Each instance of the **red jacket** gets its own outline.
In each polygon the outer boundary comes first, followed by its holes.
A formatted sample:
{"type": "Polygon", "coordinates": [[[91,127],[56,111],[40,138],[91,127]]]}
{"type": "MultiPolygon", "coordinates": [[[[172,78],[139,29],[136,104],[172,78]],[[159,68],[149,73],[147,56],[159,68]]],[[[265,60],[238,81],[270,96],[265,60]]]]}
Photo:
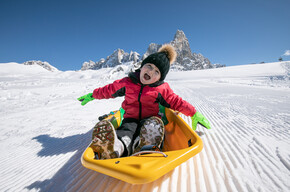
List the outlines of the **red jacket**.
{"type": "Polygon", "coordinates": [[[159,103],[164,106],[180,112],[188,116],[193,116],[196,112],[195,108],[190,104],[174,93],[168,84],[168,83],[158,81],[157,83],[150,85],[144,85],[140,83],[139,76],[139,71],[134,73],[130,73],[129,76],[122,79],[117,80],[112,83],[100,88],[95,89],[93,92],[93,97],[96,99],[103,99],[114,98],[120,96],[125,96],[125,99],[122,104],[122,107],[125,111],[124,118],[130,118],[139,119],[139,120],[153,116],[158,116],[159,108],[159,103]]]}

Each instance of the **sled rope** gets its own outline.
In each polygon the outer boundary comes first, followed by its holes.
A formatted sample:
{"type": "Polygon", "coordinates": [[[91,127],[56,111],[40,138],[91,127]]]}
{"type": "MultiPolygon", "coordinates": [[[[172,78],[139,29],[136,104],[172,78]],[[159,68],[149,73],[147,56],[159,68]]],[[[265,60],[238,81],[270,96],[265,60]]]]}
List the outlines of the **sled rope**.
{"type": "Polygon", "coordinates": [[[164,153],[160,151],[140,151],[138,152],[131,155],[132,156],[138,156],[143,154],[154,153],[162,154],[165,158],[169,156],[164,153]]]}

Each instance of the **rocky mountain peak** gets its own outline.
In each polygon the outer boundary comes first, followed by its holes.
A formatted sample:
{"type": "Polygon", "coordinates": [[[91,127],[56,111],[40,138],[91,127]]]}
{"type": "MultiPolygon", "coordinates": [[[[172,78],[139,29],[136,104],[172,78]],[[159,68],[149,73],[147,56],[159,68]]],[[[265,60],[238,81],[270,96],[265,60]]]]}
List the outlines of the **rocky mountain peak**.
{"type": "Polygon", "coordinates": [[[155,43],[151,43],[147,49],[147,50],[144,55],[143,54],[142,61],[144,59],[151,54],[157,52],[162,45],[160,45],[155,43]]]}
{"type": "Polygon", "coordinates": [[[177,43],[180,42],[187,41],[188,43],[188,41],[183,31],[179,30],[178,29],[176,33],[175,33],[173,41],[177,43]]]}
{"type": "Polygon", "coordinates": [[[81,70],[96,70],[102,68],[109,68],[117,66],[125,63],[132,62],[133,64],[139,62],[140,60],[140,55],[136,52],[130,51],[132,52],[128,53],[121,49],[117,49],[109,56],[105,59],[102,58],[100,61],[96,62],[91,61],[89,62],[84,62],[82,66],[81,70]]]}
{"type": "Polygon", "coordinates": [[[173,40],[170,44],[174,47],[177,53],[177,57],[176,62],[179,63],[183,63],[184,58],[192,58],[192,52],[190,47],[189,42],[185,35],[183,31],[179,30],[178,29],[175,35],[173,40]]]}

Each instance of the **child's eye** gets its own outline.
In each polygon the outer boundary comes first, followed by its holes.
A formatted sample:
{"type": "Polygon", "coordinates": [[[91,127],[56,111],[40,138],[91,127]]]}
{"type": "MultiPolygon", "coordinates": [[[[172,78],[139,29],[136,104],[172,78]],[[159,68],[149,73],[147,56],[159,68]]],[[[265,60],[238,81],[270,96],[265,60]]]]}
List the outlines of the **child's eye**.
{"type": "Polygon", "coordinates": [[[159,75],[159,71],[156,70],[155,72],[158,76],[159,75]]]}

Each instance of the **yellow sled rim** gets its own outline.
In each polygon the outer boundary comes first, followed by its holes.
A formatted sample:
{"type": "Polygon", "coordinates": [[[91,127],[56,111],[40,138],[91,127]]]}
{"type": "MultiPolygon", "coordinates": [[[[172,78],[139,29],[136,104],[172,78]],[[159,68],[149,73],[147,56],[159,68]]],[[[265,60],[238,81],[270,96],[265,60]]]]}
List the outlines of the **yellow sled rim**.
{"type": "MultiPolygon", "coordinates": [[[[113,177],[132,184],[142,184],[154,181],[197,154],[203,149],[203,143],[201,139],[182,118],[173,111],[166,108],[165,112],[169,123],[165,127],[165,138],[163,150],[162,150],[164,154],[159,153],[143,154],[136,156],[132,156],[113,159],[98,160],[94,159],[95,155],[93,150],[90,144],[84,152],[81,159],[83,166],[93,170],[113,177]]],[[[114,120],[119,126],[121,121],[120,111],[114,111],[116,112],[105,119],[114,120]]]]}

